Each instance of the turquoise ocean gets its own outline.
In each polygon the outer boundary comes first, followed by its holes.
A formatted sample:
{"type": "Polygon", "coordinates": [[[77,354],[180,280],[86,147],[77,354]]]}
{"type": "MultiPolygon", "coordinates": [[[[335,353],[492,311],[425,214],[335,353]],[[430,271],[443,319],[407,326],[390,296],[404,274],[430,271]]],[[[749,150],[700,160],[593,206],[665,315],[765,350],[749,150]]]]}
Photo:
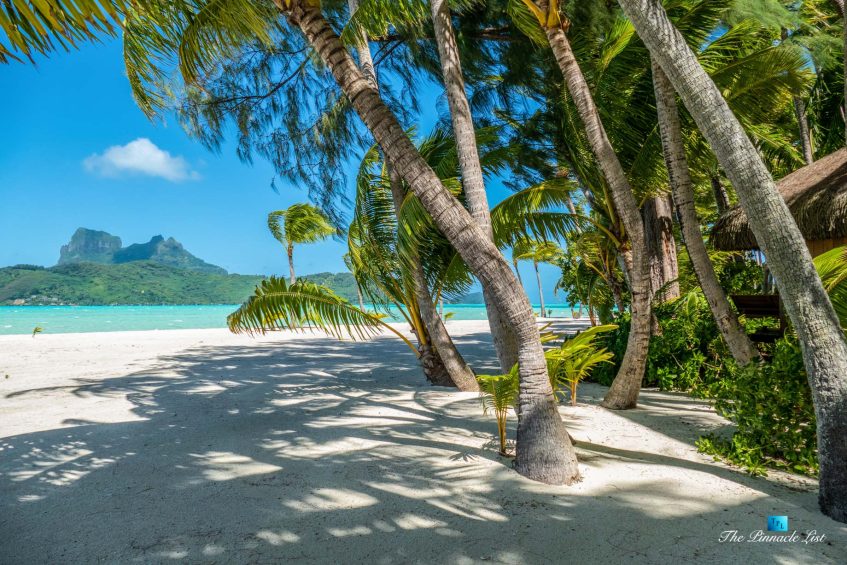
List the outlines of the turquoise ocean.
{"type": "MultiPolygon", "coordinates": [[[[226,316],[237,309],[239,305],[186,305],[182,306],[0,306],[0,335],[31,334],[36,326],[41,327],[44,333],[69,333],[185,329],[226,328],[226,316]]],[[[479,304],[445,304],[445,313],[452,313],[452,320],[485,320],[486,315],[484,306],[479,304]]],[[[571,317],[570,309],[561,304],[545,305],[554,317],[571,317]]],[[[401,321],[395,312],[394,321],[401,321]]],[[[535,305],[536,312],[540,306],[535,305]]]]}

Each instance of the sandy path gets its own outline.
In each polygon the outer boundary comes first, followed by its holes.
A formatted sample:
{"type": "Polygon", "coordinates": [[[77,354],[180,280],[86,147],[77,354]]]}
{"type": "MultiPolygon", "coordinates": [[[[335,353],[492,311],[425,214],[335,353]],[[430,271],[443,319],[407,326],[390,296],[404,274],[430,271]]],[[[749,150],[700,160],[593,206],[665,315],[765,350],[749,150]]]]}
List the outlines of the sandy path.
{"type": "MultiPolygon", "coordinates": [[[[216,330],[0,337],[0,563],[191,562],[218,563],[276,563],[294,559],[330,563],[546,563],[847,563],[847,529],[818,513],[812,485],[805,481],[753,478],[697,454],[692,442],[700,433],[726,425],[703,404],[683,396],[645,391],[640,410],[613,414],[595,406],[604,389],[585,385],[580,406],[560,409],[578,445],[584,481],[572,487],[549,487],[522,479],[494,452],[494,422],[481,413],[476,395],[427,387],[408,349],[388,335],[361,345],[281,334],[256,340],[216,330]],[[722,531],[737,529],[742,536],[765,527],[767,515],[788,515],[791,530],[825,533],[823,543],[718,543],[722,531]]],[[[449,322],[463,350],[476,366],[491,371],[492,353],[484,322],[449,322]]]]}

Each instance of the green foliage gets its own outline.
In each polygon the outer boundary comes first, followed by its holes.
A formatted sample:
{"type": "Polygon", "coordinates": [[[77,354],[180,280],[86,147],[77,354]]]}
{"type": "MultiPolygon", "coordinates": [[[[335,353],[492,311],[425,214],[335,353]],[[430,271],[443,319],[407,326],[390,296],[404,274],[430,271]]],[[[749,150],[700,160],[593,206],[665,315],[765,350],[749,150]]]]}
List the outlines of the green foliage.
{"type": "Polygon", "coordinates": [[[261,276],[208,273],[178,268],[149,261],[138,261],[129,263],[117,264],[76,263],[40,269],[10,267],[0,269],[0,304],[20,303],[38,305],[67,304],[79,305],[192,304],[230,304],[242,302],[261,280],[261,276]]]}
{"type": "Polygon", "coordinates": [[[6,63],[10,60],[19,60],[18,53],[31,60],[34,54],[46,54],[58,49],[67,50],[81,42],[94,39],[99,35],[113,35],[119,23],[119,13],[129,4],[124,0],[87,0],[83,1],[57,0],[6,0],[0,4],[0,63],[6,63]]]}
{"type": "Polygon", "coordinates": [[[847,246],[842,246],[822,254],[814,259],[814,264],[829,295],[831,301],[839,317],[842,328],[847,328],[847,246]]]}
{"type": "Polygon", "coordinates": [[[477,379],[480,389],[480,398],[485,414],[490,410],[494,412],[497,423],[499,442],[499,452],[503,455],[508,455],[507,448],[506,423],[509,408],[514,407],[517,400],[519,380],[517,370],[513,369],[510,373],[503,375],[477,375],[477,379]]]}
{"type": "Polygon", "coordinates": [[[227,317],[228,328],[234,333],[263,334],[269,331],[283,330],[306,331],[318,329],[338,339],[349,337],[355,339],[364,339],[375,334],[381,329],[387,329],[398,335],[417,355],[417,349],[405,337],[383,321],[381,316],[358,308],[326,287],[302,279],[290,285],[282,278],[270,277],[257,286],[252,296],[237,310],[227,317]]]}
{"type": "Polygon", "coordinates": [[[39,326],[35,326],[32,332],[32,337],[35,337],[35,335],[44,332],[43,327],[39,326]]]}
{"type": "Polygon", "coordinates": [[[564,341],[560,347],[547,350],[545,356],[547,360],[548,374],[555,393],[562,388],[567,388],[570,393],[570,403],[575,406],[577,389],[580,382],[590,376],[594,369],[601,364],[610,362],[615,355],[606,349],[598,346],[597,341],[599,335],[617,329],[617,325],[603,325],[589,328],[564,341]]]}
{"type": "Polygon", "coordinates": [[[815,417],[813,402],[799,346],[794,338],[786,338],[774,343],[769,362],[732,370],[727,375],[709,385],[709,395],[714,398],[717,412],[737,424],[737,430],[730,439],[711,435],[701,439],[698,445],[701,451],[724,458],[746,468],[756,474],[764,474],[764,467],[772,466],[815,476],[818,471],[815,417]]]}
{"type": "MultiPolygon", "coordinates": [[[[693,291],[677,300],[653,307],[661,331],[651,339],[643,386],[656,386],[664,390],[688,391],[696,395],[706,395],[705,386],[726,374],[726,363],[731,363],[728,352],[719,334],[709,307],[700,291],[693,291]]],[[[593,378],[602,384],[611,384],[621,363],[626,348],[630,322],[628,313],[618,317],[619,328],[605,336],[605,344],[615,355],[615,363],[600,367],[593,378]]]]}

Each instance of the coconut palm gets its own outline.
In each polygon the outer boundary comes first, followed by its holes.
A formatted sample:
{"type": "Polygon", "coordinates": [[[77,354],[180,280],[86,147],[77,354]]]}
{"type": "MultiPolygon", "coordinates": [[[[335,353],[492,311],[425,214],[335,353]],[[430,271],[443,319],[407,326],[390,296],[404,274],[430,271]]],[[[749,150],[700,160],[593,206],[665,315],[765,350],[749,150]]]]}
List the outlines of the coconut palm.
{"type": "Polygon", "coordinates": [[[651,295],[644,224],[630,184],[606,132],[590,89],[575,57],[565,32],[569,24],[561,19],[558,0],[523,0],[523,16],[517,15],[515,21],[532,36],[538,37],[537,28],[528,27],[529,14],[535,18],[535,23],[543,32],[564,78],[569,93],[575,104],[591,150],[598,166],[609,187],[611,198],[628,236],[628,247],[624,249],[622,256],[630,284],[631,300],[631,324],[627,349],[618,374],[603,402],[603,406],[614,409],[625,409],[635,407],[645,369],[651,330],[650,299],[651,295]]]}
{"type": "Polygon", "coordinates": [[[662,136],[663,150],[683,236],[695,273],[712,312],[716,323],[734,359],[743,366],[759,357],[758,352],[746,334],[720,285],[700,232],[700,224],[694,205],[694,193],[685,151],[681,125],[675,99],[675,94],[662,69],[654,62],[652,70],[659,124],[662,136]]]}
{"type": "MultiPolygon", "coordinates": [[[[421,327],[417,329],[430,338],[434,347],[430,355],[423,355],[429,350],[425,340],[421,341],[422,351],[422,359],[431,357],[439,368],[429,372],[432,382],[458,387],[463,390],[476,390],[478,385],[472,371],[456,348],[444,324],[443,316],[439,315],[433,301],[418,252],[419,244],[406,247],[406,272],[411,278],[407,279],[405,288],[410,288],[414,297],[413,303],[409,303],[410,310],[418,314],[417,320],[422,321],[421,327]],[[438,373],[443,382],[438,382],[438,373]]],[[[359,59],[359,65],[365,77],[378,92],[380,86],[367,40],[367,32],[362,28],[355,37],[354,42],[359,59]]],[[[403,205],[407,198],[408,192],[401,179],[392,166],[386,161],[384,169],[396,218],[401,218],[403,205]]],[[[367,180],[367,169],[360,170],[357,201],[361,201],[362,187],[369,188],[370,184],[367,180]]],[[[358,0],[348,0],[349,11],[355,16],[358,12],[358,0]]],[[[360,271],[371,269],[359,261],[360,271]]],[[[357,232],[365,232],[360,219],[357,232]]],[[[366,154],[363,164],[368,164],[372,159],[366,154]]],[[[375,147],[368,152],[374,155],[375,147]]],[[[424,360],[425,371],[428,365],[424,360]]]]}
{"type": "Polygon", "coordinates": [[[314,243],[324,240],[337,232],[325,215],[316,207],[307,203],[296,203],[283,210],[278,210],[268,214],[268,227],[274,238],[285,246],[290,270],[290,284],[294,284],[296,277],[294,263],[294,251],[295,245],[314,243]]]}
{"type": "Polygon", "coordinates": [[[0,29],[5,37],[5,43],[0,36],[0,63],[7,63],[11,60],[20,60],[19,55],[31,60],[34,54],[47,54],[58,49],[68,50],[82,41],[94,39],[99,35],[113,35],[119,24],[120,15],[128,4],[128,0],[92,0],[83,2],[68,0],[6,0],[0,4],[0,29]]]}
{"type": "Polygon", "coordinates": [[[545,307],[542,282],[539,269],[539,263],[552,263],[562,256],[562,251],[560,247],[553,242],[547,241],[539,241],[528,239],[521,239],[514,245],[512,253],[513,261],[529,260],[532,261],[536,275],[538,285],[540,305],[540,316],[544,317],[546,312],[545,307]]]}
{"type": "MultiPolygon", "coordinates": [[[[416,198],[391,176],[390,167],[381,161],[378,147],[372,147],[365,155],[357,177],[354,215],[348,231],[348,242],[351,271],[374,304],[386,307],[393,306],[406,319],[417,336],[421,352],[421,362],[428,377],[434,384],[457,386],[463,390],[477,390],[477,385],[472,371],[456,348],[436,310],[432,294],[440,295],[446,292],[462,293],[470,282],[464,270],[451,269],[452,248],[436,229],[416,198]]],[[[443,132],[437,131],[420,142],[421,153],[435,169],[449,174],[451,168],[441,166],[447,146],[453,143],[443,132]]],[[[445,178],[443,182],[456,191],[460,190],[457,179],[445,178]]]]}
{"type": "Polygon", "coordinates": [[[847,521],[847,468],[842,464],[847,458],[847,445],[843,431],[847,426],[847,342],[834,309],[813,266],[811,256],[801,234],[762,159],[712,80],[700,65],[683,37],[670,21],[661,4],[653,0],[618,0],[654,59],[665,73],[711,146],[737,193],[781,293],[783,302],[798,335],[815,404],[821,474],[819,502],[824,513],[839,521],[847,521]]]}
{"type": "MultiPolygon", "coordinates": [[[[458,47],[453,28],[448,0],[430,0],[434,33],[458,154],[462,177],[463,193],[471,214],[488,238],[494,240],[490,214],[482,168],[476,143],[476,136],[470,106],[467,98],[458,47]]],[[[483,291],[491,332],[502,370],[507,372],[517,361],[517,341],[513,332],[496,306],[490,293],[484,286],[483,291]]]]}

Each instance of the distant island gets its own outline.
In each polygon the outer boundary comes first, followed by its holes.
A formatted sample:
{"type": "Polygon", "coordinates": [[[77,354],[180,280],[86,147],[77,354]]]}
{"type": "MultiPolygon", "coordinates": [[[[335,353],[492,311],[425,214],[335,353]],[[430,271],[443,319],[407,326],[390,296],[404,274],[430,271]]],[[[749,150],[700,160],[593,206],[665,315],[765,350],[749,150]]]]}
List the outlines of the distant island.
{"type": "MultiPolygon", "coordinates": [[[[177,240],[156,235],[149,242],[123,247],[120,238],[103,231],[79,228],[61,249],[58,265],[49,268],[35,265],[22,265],[0,268],[0,305],[175,305],[198,304],[236,304],[244,301],[266,276],[229,274],[223,268],[206,262],[189,253],[177,240]]],[[[346,273],[319,273],[303,277],[328,286],[341,296],[355,302],[356,288],[352,274],[346,273]]]]}
{"type": "Polygon", "coordinates": [[[79,263],[120,264],[142,261],[147,261],[181,269],[214,274],[227,275],[227,270],[205,262],[185,250],[181,243],[172,238],[165,239],[162,235],[153,236],[148,243],[133,244],[123,248],[120,238],[103,231],[80,228],[72,236],[70,242],[60,248],[59,266],[79,263]]]}

